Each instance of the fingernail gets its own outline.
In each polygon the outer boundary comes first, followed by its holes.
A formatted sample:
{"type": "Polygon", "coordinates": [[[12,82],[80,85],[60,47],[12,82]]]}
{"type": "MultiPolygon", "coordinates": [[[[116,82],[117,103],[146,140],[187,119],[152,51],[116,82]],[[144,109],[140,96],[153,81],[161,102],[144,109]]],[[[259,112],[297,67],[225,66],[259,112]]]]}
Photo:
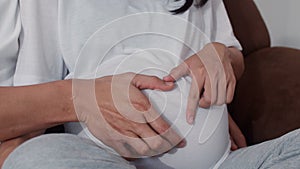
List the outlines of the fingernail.
{"type": "Polygon", "coordinates": [[[194,123],[194,119],[192,115],[189,115],[188,119],[188,123],[192,125],[194,123]]]}
{"type": "Polygon", "coordinates": [[[186,141],[181,141],[179,145],[179,147],[183,148],[184,147],[186,146],[186,141]]]}
{"type": "Polygon", "coordinates": [[[173,86],[175,84],[172,82],[165,82],[165,84],[169,86],[173,86]]]}

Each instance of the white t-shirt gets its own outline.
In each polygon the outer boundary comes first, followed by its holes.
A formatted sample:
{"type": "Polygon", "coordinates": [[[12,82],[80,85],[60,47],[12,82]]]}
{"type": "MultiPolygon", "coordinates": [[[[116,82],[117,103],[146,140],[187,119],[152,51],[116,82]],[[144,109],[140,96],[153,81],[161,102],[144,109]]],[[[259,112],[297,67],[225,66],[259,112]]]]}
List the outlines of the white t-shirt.
{"type": "Polygon", "coordinates": [[[0,86],[11,86],[13,82],[13,76],[15,71],[15,67],[17,59],[19,48],[19,42],[18,42],[21,29],[21,24],[19,15],[18,0],[0,0],[0,56],[0,86]]]}
{"type": "MultiPolygon", "coordinates": [[[[87,1],[77,0],[45,0],[41,1],[31,0],[20,0],[20,18],[22,25],[22,29],[20,37],[20,48],[14,81],[14,85],[28,85],[62,79],[66,77],[67,70],[70,72],[66,78],[85,78],[98,77],[126,72],[136,72],[163,77],[170,69],[179,64],[181,59],[184,59],[196,52],[201,50],[204,45],[210,42],[219,42],[229,46],[241,48],[234,35],[228,18],[222,0],[211,0],[202,8],[191,7],[187,12],[179,15],[173,15],[168,11],[182,5],[185,1],[159,0],[146,0],[142,1],[128,0],[91,0],[87,1]]],[[[226,106],[213,107],[211,112],[202,109],[198,109],[196,121],[196,126],[192,127],[186,124],[184,112],[191,79],[187,77],[178,81],[178,88],[170,92],[153,92],[146,90],[145,94],[149,95],[152,103],[170,121],[175,124],[175,128],[182,134],[187,136],[188,146],[174,154],[167,154],[161,157],[140,160],[137,165],[142,166],[150,163],[149,168],[164,168],[168,166],[172,168],[195,168],[210,168],[217,167],[229,152],[230,143],[229,142],[226,106]],[[184,101],[179,102],[178,98],[184,101]]],[[[65,126],[69,132],[86,136],[78,124],[65,126]]],[[[99,145],[103,146],[100,141],[95,140],[99,145]]]]}

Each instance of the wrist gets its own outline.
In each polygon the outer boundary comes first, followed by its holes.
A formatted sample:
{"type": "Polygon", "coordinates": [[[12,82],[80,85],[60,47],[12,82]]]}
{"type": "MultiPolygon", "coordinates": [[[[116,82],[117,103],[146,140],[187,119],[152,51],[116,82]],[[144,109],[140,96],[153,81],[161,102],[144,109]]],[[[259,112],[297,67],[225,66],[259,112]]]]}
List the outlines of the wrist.
{"type": "Polygon", "coordinates": [[[244,59],[243,54],[239,50],[234,47],[228,47],[225,45],[221,43],[217,42],[213,42],[206,45],[205,48],[209,48],[213,47],[213,51],[214,49],[217,53],[220,59],[223,64],[227,63],[230,64],[234,72],[234,74],[237,80],[240,79],[243,73],[245,68],[244,65],[244,59]]]}
{"type": "Polygon", "coordinates": [[[215,61],[219,61],[217,62],[221,61],[223,65],[225,62],[226,64],[228,63],[232,64],[232,57],[229,55],[231,55],[228,47],[221,43],[217,42],[214,42],[210,43],[206,45],[205,44],[204,51],[208,51],[207,53],[213,56],[219,56],[216,58],[220,59],[215,61]]]}
{"type": "Polygon", "coordinates": [[[61,96],[61,100],[62,99],[60,104],[63,115],[64,116],[60,119],[61,123],[72,122],[78,122],[78,120],[75,110],[73,102],[72,91],[72,80],[62,80],[57,83],[57,94],[61,96]]]}
{"type": "Polygon", "coordinates": [[[221,43],[217,42],[213,42],[207,45],[212,45],[214,49],[217,53],[218,54],[220,59],[223,63],[223,64],[227,63],[230,64],[233,70],[235,76],[237,80],[240,79],[244,71],[244,58],[242,53],[237,48],[233,47],[228,47],[225,45],[221,43]]]}

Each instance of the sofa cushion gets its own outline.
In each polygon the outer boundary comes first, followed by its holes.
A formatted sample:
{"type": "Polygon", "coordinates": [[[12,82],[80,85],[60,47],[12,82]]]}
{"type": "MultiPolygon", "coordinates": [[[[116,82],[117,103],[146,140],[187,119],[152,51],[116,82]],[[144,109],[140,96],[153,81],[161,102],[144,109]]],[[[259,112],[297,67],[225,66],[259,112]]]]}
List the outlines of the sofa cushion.
{"type": "Polygon", "coordinates": [[[270,47],[270,40],[269,33],[260,13],[257,8],[253,0],[223,0],[233,27],[234,32],[237,38],[240,42],[243,48],[243,54],[246,56],[251,53],[255,51],[266,47],[270,47]]]}
{"type": "Polygon", "coordinates": [[[246,68],[244,75],[237,85],[235,100],[230,107],[230,109],[233,113],[233,117],[237,122],[246,136],[248,143],[252,144],[257,143],[280,136],[292,130],[300,127],[300,50],[280,47],[274,48],[266,48],[253,53],[244,59],[246,68]]]}

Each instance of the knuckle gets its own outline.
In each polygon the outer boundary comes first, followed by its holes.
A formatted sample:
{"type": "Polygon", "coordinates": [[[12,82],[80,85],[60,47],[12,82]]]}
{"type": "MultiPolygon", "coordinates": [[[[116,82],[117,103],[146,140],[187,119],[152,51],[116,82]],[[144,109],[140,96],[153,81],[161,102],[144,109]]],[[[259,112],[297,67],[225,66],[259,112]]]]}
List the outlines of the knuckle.
{"type": "Polygon", "coordinates": [[[136,87],[139,88],[142,86],[142,82],[140,81],[136,81],[136,87]]]}
{"type": "Polygon", "coordinates": [[[206,69],[205,71],[204,67],[197,67],[195,68],[194,68],[193,72],[195,73],[193,74],[202,75],[206,74],[206,69]]]}
{"type": "Polygon", "coordinates": [[[157,131],[161,134],[163,134],[169,131],[170,129],[170,125],[166,123],[161,123],[158,129],[160,131],[157,131]]]}
{"type": "Polygon", "coordinates": [[[204,101],[207,105],[211,105],[212,101],[213,100],[209,97],[204,97],[204,101]]]}
{"type": "Polygon", "coordinates": [[[162,139],[159,139],[155,140],[155,141],[152,146],[153,149],[156,150],[160,149],[162,147],[163,143],[162,139]]]}
{"type": "Polygon", "coordinates": [[[143,130],[141,126],[142,124],[134,122],[131,124],[131,127],[134,133],[135,133],[139,134],[143,132],[143,130]]]}
{"type": "Polygon", "coordinates": [[[141,101],[137,102],[132,103],[132,104],[137,111],[141,111],[144,112],[149,110],[151,106],[150,107],[150,102],[147,100],[139,100],[141,101]]]}
{"type": "Polygon", "coordinates": [[[202,103],[204,103],[202,105],[206,108],[207,108],[211,105],[211,101],[209,100],[204,99],[202,103]]]}
{"type": "Polygon", "coordinates": [[[157,77],[155,76],[154,76],[150,76],[151,81],[157,82],[161,80],[157,77]]]}

